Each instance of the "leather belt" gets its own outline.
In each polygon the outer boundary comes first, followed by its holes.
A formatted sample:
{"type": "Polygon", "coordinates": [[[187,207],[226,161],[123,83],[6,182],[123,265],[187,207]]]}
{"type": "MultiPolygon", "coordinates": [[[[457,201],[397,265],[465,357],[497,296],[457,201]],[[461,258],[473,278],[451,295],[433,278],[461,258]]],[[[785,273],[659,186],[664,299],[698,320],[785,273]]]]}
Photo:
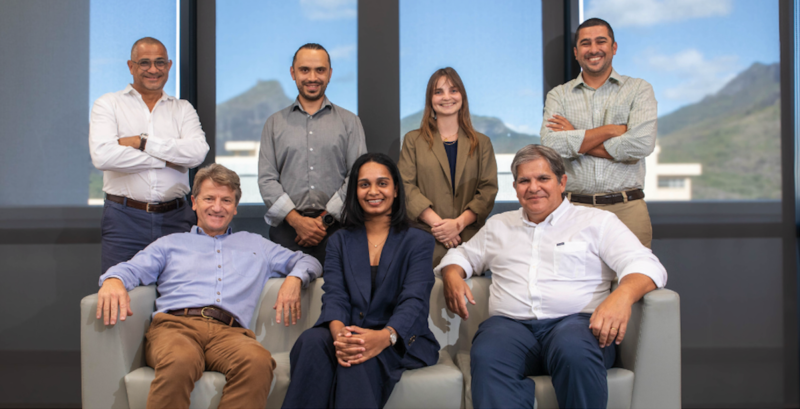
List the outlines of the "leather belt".
{"type": "Polygon", "coordinates": [[[116,203],[122,204],[132,208],[145,211],[149,213],[163,213],[180,208],[184,204],[184,199],[178,198],[167,202],[157,203],[148,203],[135,200],[121,196],[106,194],[106,199],[116,203]]]}
{"type": "Polygon", "coordinates": [[[210,306],[198,308],[188,308],[169,311],[166,313],[177,316],[200,316],[204,318],[212,318],[232,327],[242,327],[240,323],[229,313],[219,308],[210,306]]]}
{"type": "Polygon", "coordinates": [[[589,195],[567,194],[570,202],[594,205],[599,204],[604,204],[604,205],[620,203],[626,201],[622,194],[624,193],[627,197],[627,201],[642,199],[645,197],[644,193],[642,189],[636,189],[625,192],[602,195],[589,195]]]}
{"type": "Polygon", "coordinates": [[[311,209],[309,210],[303,210],[299,211],[300,214],[305,217],[315,218],[320,216],[325,210],[326,209],[311,209]]]}

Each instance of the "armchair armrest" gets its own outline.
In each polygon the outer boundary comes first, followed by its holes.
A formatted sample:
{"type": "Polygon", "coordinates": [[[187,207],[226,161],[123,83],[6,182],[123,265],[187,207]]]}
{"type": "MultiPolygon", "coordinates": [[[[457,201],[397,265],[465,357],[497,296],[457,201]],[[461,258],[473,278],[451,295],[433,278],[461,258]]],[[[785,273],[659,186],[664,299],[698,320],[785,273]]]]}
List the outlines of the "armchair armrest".
{"type": "Polygon", "coordinates": [[[680,326],[680,306],[678,293],[667,289],[659,289],[646,294],[643,299],[633,305],[631,317],[628,324],[626,337],[619,347],[619,361],[623,367],[634,372],[635,380],[631,408],[681,408],[681,349],[680,326]]]}
{"type": "Polygon", "coordinates": [[[84,408],[128,408],[128,400],[123,378],[133,370],[145,365],[144,345],[145,333],[151,321],[151,316],[155,309],[156,286],[137,287],[129,293],[133,315],[113,326],[106,327],[101,320],[96,319],[97,293],[84,297],[81,302],[81,373],[82,403],[84,408]]]}

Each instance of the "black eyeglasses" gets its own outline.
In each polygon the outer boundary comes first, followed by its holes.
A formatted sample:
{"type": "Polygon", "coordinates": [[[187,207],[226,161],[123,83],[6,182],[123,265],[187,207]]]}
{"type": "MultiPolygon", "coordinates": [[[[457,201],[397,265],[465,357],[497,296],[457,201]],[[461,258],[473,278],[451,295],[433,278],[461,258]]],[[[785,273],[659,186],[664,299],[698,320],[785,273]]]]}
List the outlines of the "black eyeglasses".
{"type": "Polygon", "coordinates": [[[158,59],[153,62],[147,59],[145,59],[138,61],[132,61],[133,63],[138,65],[142,70],[149,70],[153,64],[158,70],[162,70],[166,68],[170,60],[158,59]]]}

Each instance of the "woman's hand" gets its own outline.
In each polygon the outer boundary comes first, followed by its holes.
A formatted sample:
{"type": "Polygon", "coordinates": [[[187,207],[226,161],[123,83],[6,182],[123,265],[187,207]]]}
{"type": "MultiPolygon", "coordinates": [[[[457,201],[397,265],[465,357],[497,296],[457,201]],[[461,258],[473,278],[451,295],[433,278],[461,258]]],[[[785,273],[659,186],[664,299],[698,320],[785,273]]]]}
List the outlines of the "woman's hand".
{"type": "Polygon", "coordinates": [[[347,329],[341,321],[335,320],[328,325],[334,340],[334,345],[336,352],[337,360],[340,365],[348,368],[350,365],[349,361],[361,358],[364,351],[363,340],[359,338],[353,338],[352,332],[347,329]]]}
{"type": "Polygon", "coordinates": [[[337,357],[341,363],[346,362],[342,366],[350,367],[349,366],[362,363],[378,355],[391,344],[389,331],[385,329],[379,330],[373,330],[361,328],[357,326],[348,326],[343,329],[349,336],[340,337],[348,340],[341,344],[345,345],[341,355],[339,355],[339,348],[337,345],[337,357]],[[346,352],[344,349],[354,349],[359,347],[362,352],[354,354],[351,352],[346,352]],[[342,359],[343,356],[348,359],[342,359]]]}
{"type": "Polygon", "coordinates": [[[451,244],[457,241],[460,243],[459,235],[464,228],[464,225],[460,223],[460,219],[444,219],[432,226],[431,232],[436,240],[444,244],[451,244]]]}

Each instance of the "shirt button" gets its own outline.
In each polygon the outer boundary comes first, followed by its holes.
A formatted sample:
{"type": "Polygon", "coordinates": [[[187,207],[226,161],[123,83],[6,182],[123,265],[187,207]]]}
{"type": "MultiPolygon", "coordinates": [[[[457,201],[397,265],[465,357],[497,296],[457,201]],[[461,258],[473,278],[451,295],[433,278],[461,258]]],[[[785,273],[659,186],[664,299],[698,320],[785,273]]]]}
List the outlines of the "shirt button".
{"type": "Polygon", "coordinates": [[[217,292],[217,295],[220,295],[220,292],[217,292]]]}
{"type": "Polygon", "coordinates": [[[310,168],[310,170],[313,170],[314,169],[312,165],[310,168]]]}
{"type": "Polygon", "coordinates": [[[313,151],[313,148],[308,149],[311,151],[313,151]]]}
{"type": "Polygon", "coordinates": [[[220,299],[216,299],[216,302],[219,303],[220,301],[220,299]]]}
{"type": "Polygon", "coordinates": [[[221,265],[218,265],[218,268],[221,268],[221,265]]]}
{"type": "Polygon", "coordinates": [[[220,253],[220,250],[217,250],[217,253],[220,253]]]}
{"type": "Polygon", "coordinates": [[[217,280],[221,282],[223,280],[221,278],[217,278],[219,279],[217,280]]]}
{"type": "Polygon", "coordinates": [[[314,190],[312,189],[316,188],[314,186],[310,186],[310,189],[314,190]]]}
{"type": "Polygon", "coordinates": [[[310,131],[309,134],[313,134],[313,131],[310,131]]]}

